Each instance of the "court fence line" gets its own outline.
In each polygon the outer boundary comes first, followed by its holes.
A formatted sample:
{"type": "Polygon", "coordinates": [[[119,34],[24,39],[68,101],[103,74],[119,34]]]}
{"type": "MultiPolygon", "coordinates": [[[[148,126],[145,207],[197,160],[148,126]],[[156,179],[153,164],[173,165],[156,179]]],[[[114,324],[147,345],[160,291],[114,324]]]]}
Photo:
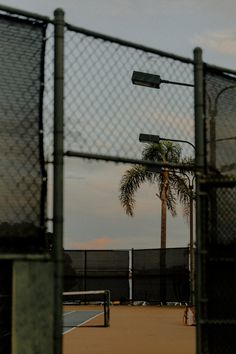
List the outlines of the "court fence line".
{"type": "Polygon", "coordinates": [[[190,297],[189,248],[169,248],[165,250],[159,249],[103,250],[64,250],[65,259],[64,278],[64,291],[68,292],[73,291],[81,291],[98,290],[104,288],[111,290],[111,300],[121,304],[134,304],[138,302],[142,303],[159,304],[175,303],[184,304],[189,303],[190,297]],[[163,268],[161,260],[165,254],[165,265],[163,268]]]}

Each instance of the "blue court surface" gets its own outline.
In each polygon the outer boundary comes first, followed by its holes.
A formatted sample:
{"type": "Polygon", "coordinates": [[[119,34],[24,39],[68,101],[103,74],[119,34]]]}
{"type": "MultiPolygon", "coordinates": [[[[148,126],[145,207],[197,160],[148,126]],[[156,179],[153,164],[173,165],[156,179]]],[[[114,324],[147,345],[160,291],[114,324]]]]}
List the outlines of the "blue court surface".
{"type": "Polygon", "coordinates": [[[77,327],[79,327],[100,315],[103,314],[103,311],[94,310],[82,311],[77,311],[73,310],[71,311],[64,311],[63,316],[63,334],[65,334],[77,327]]]}

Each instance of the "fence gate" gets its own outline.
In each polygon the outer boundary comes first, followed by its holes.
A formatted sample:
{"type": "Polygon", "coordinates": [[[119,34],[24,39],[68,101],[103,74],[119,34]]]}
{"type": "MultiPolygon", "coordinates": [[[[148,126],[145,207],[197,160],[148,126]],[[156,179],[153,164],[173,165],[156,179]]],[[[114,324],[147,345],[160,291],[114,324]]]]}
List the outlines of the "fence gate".
{"type": "Polygon", "coordinates": [[[236,154],[236,74],[218,69],[206,65],[203,67],[205,106],[205,156],[206,176],[201,182],[202,208],[202,230],[199,242],[199,264],[198,275],[199,279],[198,304],[198,353],[224,354],[222,353],[232,354],[236,352],[236,343],[235,339],[236,327],[236,304],[235,300],[236,284],[234,280],[236,268],[236,220],[235,216],[236,206],[236,186],[235,182],[236,170],[235,158],[236,154]]]}

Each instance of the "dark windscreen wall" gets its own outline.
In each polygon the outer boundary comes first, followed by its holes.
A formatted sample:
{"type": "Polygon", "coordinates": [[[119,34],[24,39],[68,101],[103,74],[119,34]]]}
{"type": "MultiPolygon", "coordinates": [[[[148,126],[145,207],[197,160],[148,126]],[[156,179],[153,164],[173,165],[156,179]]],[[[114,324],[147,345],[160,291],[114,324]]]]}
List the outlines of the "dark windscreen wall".
{"type": "MultiPolygon", "coordinates": [[[[206,92],[206,100],[207,132],[207,163],[209,171],[213,177],[236,177],[236,86],[236,77],[208,69],[205,76],[206,92]]],[[[215,218],[212,222],[211,245],[222,246],[236,246],[236,220],[235,216],[236,204],[236,188],[228,188],[226,184],[212,189],[212,208],[210,207],[214,212],[215,218]]]]}
{"type": "Polygon", "coordinates": [[[170,302],[189,302],[189,253],[187,248],[176,248],[174,249],[167,249],[163,250],[159,249],[145,250],[133,250],[132,265],[132,290],[133,300],[141,300],[151,302],[163,303],[170,302]]]}
{"type": "Polygon", "coordinates": [[[175,302],[189,302],[189,253],[188,248],[179,248],[177,249],[166,249],[164,252],[159,249],[135,250],[99,250],[95,251],[91,250],[65,251],[64,286],[64,291],[72,291],[95,290],[107,289],[111,291],[111,299],[123,302],[133,301],[162,302],[164,296],[166,301],[175,302]]]}
{"type": "Polygon", "coordinates": [[[83,291],[86,289],[85,286],[86,282],[85,278],[86,272],[86,251],[82,250],[77,250],[73,251],[65,251],[64,254],[64,291],[83,291]]]}
{"type": "Polygon", "coordinates": [[[94,250],[83,251],[65,251],[64,289],[66,291],[101,290],[109,289],[111,292],[111,300],[116,300],[129,301],[129,283],[128,279],[129,269],[129,251],[125,250],[103,250],[95,251],[94,250]]]}
{"type": "Polygon", "coordinates": [[[46,24],[0,15],[0,93],[0,155],[1,167],[0,190],[0,250],[6,252],[37,252],[43,248],[44,218],[45,190],[45,176],[43,160],[42,100],[43,92],[45,34],[46,24]]]}
{"type": "Polygon", "coordinates": [[[201,311],[201,322],[203,337],[202,346],[208,348],[209,352],[214,353],[226,353],[232,354],[236,352],[236,343],[235,339],[236,327],[235,321],[236,307],[235,299],[236,287],[236,282],[231,280],[235,278],[236,263],[236,187],[232,185],[231,180],[236,177],[236,76],[213,68],[205,67],[205,78],[206,130],[207,142],[206,146],[207,154],[207,162],[208,172],[212,182],[207,186],[208,202],[208,214],[206,239],[204,241],[207,258],[203,268],[203,291],[208,302],[202,304],[201,311]],[[217,179],[220,180],[217,184],[217,179]]]}

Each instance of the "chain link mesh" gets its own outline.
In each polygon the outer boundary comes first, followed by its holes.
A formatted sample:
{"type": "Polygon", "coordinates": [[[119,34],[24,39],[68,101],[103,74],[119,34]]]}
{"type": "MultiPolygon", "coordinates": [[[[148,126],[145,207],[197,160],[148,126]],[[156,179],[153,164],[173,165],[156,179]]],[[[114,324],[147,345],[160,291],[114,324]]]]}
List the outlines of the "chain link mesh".
{"type": "MultiPolygon", "coordinates": [[[[44,237],[44,225],[46,175],[44,169],[42,110],[44,65],[44,39],[46,28],[46,24],[42,22],[17,16],[9,16],[1,10],[0,15],[0,92],[0,123],[1,127],[0,134],[0,160],[1,164],[0,181],[0,250],[1,256],[10,257],[17,253],[39,253],[45,250],[44,237]]],[[[0,311],[0,354],[11,353],[12,321],[12,303],[13,266],[12,261],[1,260],[0,285],[0,298],[1,302],[0,311]]],[[[16,280],[16,273],[13,278],[16,280]]]]}
{"type": "Polygon", "coordinates": [[[141,300],[153,302],[177,302],[188,303],[189,299],[189,272],[188,268],[189,264],[189,250],[186,248],[167,248],[169,249],[133,250],[133,267],[132,271],[133,287],[133,296],[134,300],[141,300]]]}
{"type": "Polygon", "coordinates": [[[235,161],[236,149],[236,123],[235,119],[236,109],[236,76],[207,66],[205,70],[206,130],[206,150],[207,174],[211,182],[206,190],[208,197],[206,215],[209,215],[209,220],[201,220],[207,227],[206,232],[203,236],[202,242],[205,246],[206,259],[202,259],[202,280],[202,292],[201,296],[207,299],[200,316],[203,330],[202,344],[202,353],[235,353],[235,332],[236,326],[235,315],[236,311],[235,300],[235,284],[231,282],[235,274],[236,258],[236,220],[235,216],[236,204],[236,187],[229,183],[236,175],[236,165],[235,161]],[[217,186],[216,179],[220,181],[217,186]]]}
{"type": "MultiPolygon", "coordinates": [[[[124,45],[117,41],[96,37],[68,29],[65,33],[65,150],[71,150],[88,153],[103,154],[122,157],[140,158],[142,147],[138,140],[139,133],[153,133],[165,138],[187,140],[194,141],[193,94],[193,88],[162,84],[159,91],[144,87],[132,86],[131,77],[134,70],[160,74],[162,79],[193,84],[193,65],[170,57],[146,51],[133,46],[124,45]]],[[[187,155],[192,154],[192,150],[187,146],[183,146],[187,155]]]]}
{"type": "Polygon", "coordinates": [[[208,141],[207,158],[210,168],[215,169],[222,173],[229,174],[236,174],[236,165],[235,161],[236,147],[235,140],[236,142],[236,123],[235,119],[236,103],[236,76],[219,73],[209,70],[208,70],[205,77],[206,83],[206,112],[208,127],[207,131],[208,141]]]}
{"type": "Polygon", "coordinates": [[[1,93],[0,97],[1,147],[0,151],[1,165],[1,172],[0,189],[1,193],[0,208],[0,237],[2,250],[29,251],[41,247],[36,240],[41,233],[44,223],[44,207],[43,188],[44,182],[43,147],[42,111],[44,42],[45,24],[4,15],[0,14],[0,36],[1,48],[0,57],[1,93]],[[17,242],[17,237],[21,237],[21,241],[17,242]],[[33,237],[33,242],[28,241],[33,237]]]}
{"type": "MultiPolygon", "coordinates": [[[[236,124],[235,120],[236,104],[236,76],[211,70],[207,70],[205,75],[206,89],[206,96],[207,146],[207,161],[209,174],[213,174],[214,178],[220,175],[225,177],[229,176],[236,177],[236,165],[235,161],[236,149],[236,124]]],[[[211,226],[211,242],[218,245],[235,245],[236,241],[235,237],[236,233],[235,211],[236,209],[236,188],[227,188],[227,186],[219,186],[219,188],[211,188],[210,195],[211,195],[209,209],[210,207],[210,214],[215,216],[215,219],[211,226]]]]}

